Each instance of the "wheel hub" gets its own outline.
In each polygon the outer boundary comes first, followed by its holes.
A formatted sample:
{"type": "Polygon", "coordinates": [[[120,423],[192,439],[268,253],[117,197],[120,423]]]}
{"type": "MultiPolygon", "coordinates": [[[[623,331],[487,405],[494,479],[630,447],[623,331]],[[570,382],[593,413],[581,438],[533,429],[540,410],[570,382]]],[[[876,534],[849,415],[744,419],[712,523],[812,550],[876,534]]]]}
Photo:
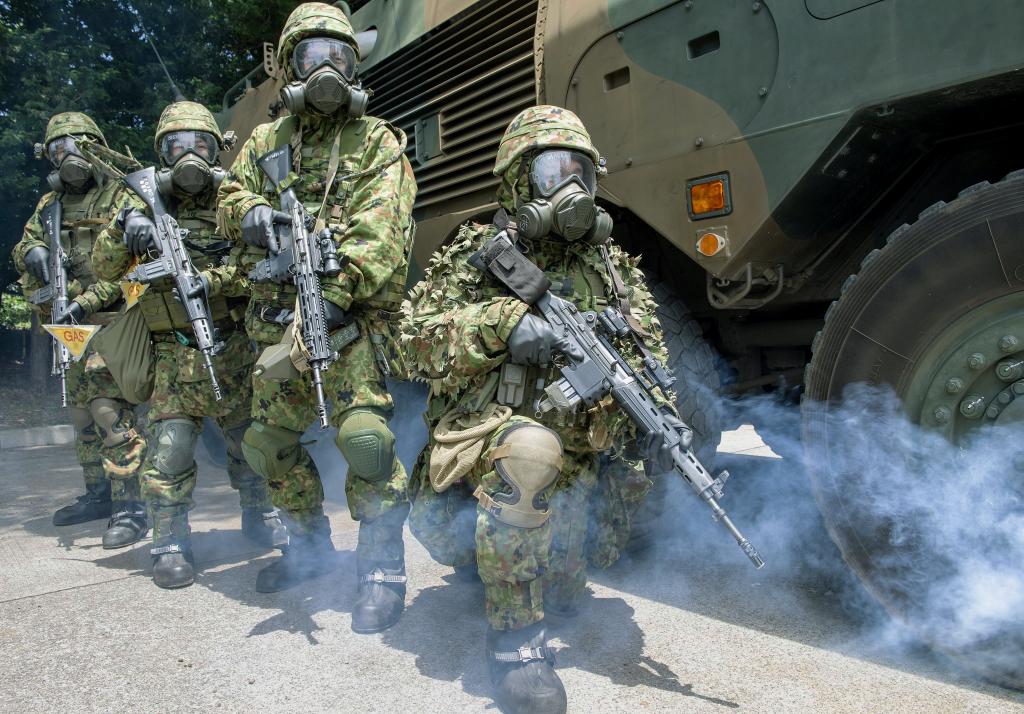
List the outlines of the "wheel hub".
{"type": "Polygon", "coordinates": [[[922,425],[941,432],[953,443],[959,443],[977,430],[994,425],[1024,424],[1024,293],[1016,293],[973,309],[945,328],[918,360],[905,389],[905,403],[908,415],[922,425]]]}

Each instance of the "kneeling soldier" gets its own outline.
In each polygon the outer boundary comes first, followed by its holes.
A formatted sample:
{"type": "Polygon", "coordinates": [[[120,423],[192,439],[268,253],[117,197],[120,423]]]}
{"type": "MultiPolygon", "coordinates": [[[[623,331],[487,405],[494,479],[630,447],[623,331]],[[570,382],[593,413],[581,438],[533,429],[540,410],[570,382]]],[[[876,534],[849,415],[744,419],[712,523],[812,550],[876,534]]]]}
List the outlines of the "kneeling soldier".
{"type": "MultiPolygon", "coordinates": [[[[410,371],[431,383],[427,419],[431,435],[409,487],[414,494],[410,524],[414,534],[437,560],[470,571],[475,563],[485,588],[488,662],[497,702],[507,712],[565,712],[567,698],[546,645],[545,613],[572,614],[586,583],[586,540],[594,496],[606,488],[605,479],[630,480],[630,484],[614,484],[623,493],[634,490],[638,475],[644,492],[650,483],[630,466],[599,469],[599,456],[610,453],[618,458],[637,439],[625,415],[611,399],[566,413],[543,409],[544,387],[560,378],[555,365],[573,354],[574,344],[498,281],[468,261],[502,230],[551,283],[550,291],[585,312],[616,308],[631,327],[612,342],[637,367],[645,350],[664,358],[653,302],[636,262],[610,242],[611,218],[593,202],[601,160],[580,120],[571,111],[542,105],[522,112],[509,126],[501,142],[494,172],[501,180],[498,196],[501,207],[492,225],[466,224],[452,243],[432,260],[425,279],[411,291],[403,331],[410,371]]],[[[660,455],[662,444],[650,441],[633,450],[640,459],[660,455]]]]}

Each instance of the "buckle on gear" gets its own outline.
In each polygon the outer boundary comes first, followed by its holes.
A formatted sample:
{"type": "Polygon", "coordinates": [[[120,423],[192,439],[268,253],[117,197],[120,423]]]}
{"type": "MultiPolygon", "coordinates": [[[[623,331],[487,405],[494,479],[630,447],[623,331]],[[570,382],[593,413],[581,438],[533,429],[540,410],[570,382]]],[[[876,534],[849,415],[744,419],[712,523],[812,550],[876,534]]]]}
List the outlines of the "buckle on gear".
{"type": "Polygon", "coordinates": [[[162,546],[153,548],[149,551],[152,556],[156,556],[173,553],[183,553],[184,551],[180,545],[176,543],[172,543],[162,546]]]}
{"type": "Polygon", "coordinates": [[[391,575],[384,573],[381,569],[376,569],[371,572],[360,577],[360,582],[374,583],[379,584],[390,583],[405,584],[407,581],[407,577],[403,575],[391,575]]]}
{"type": "Polygon", "coordinates": [[[523,646],[514,651],[510,652],[493,652],[492,656],[494,660],[504,663],[527,663],[533,661],[547,661],[554,662],[554,656],[552,651],[545,646],[532,648],[523,646]]]}

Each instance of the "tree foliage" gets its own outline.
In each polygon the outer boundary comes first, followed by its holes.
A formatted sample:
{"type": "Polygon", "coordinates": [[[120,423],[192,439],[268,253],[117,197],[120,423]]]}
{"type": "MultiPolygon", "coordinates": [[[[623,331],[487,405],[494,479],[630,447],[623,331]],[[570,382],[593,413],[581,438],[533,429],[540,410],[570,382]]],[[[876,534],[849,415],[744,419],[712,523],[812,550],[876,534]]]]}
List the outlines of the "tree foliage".
{"type": "Polygon", "coordinates": [[[156,162],[152,133],[162,108],[174,99],[171,88],[146,38],[151,37],[183,95],[219,111],[224,92],[260,62],[263,41],[275,42],[283,22],[298,0],[177,0],[173,3],[150,0],[0,0],[0,201],[0,287],[8,284],[16,277],[8,256],[40,195],[46,191],[45,178],[50,166],[33,158],[32,144],[41,141],[48,117],[59,111],[85,111],[100,125],[110,146],[120,150],[127,146],[143,162],[156,162]]]}

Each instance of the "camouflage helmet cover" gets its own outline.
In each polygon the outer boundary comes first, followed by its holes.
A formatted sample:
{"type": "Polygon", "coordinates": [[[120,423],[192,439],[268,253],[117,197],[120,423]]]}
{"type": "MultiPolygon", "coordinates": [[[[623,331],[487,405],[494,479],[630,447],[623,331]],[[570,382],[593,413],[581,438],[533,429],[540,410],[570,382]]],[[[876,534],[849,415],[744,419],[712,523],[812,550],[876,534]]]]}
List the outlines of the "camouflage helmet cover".
{"type": "Polygon", "coordinates": [[[600,154],[592,144],[589,134],[579,117],[570,110],[550,105],[539,105],[523,111],[513,119],[500,142],[493,174],[500,177],[511,169],[518,169],[519,160],[526,154],[549,148],[562,148],[578,150],[590,156],[596,165],[600,162],[600,154]]]}
{"type": "Polygon", "coordinates": [[[313,36],[324,37],[335,37],[350,43],[355,50],[357,58],[359,57],[358,43],[350,21],[341,9],[324,3],[310,2],[299,5],[289,16],[279,38],[277,50],[277,60],[279,67],[290,74],[290,58],[295,46],[304,38],[313,36]]]}
{"type": "Polygon", "coordinates": [[[171,132],[188,130],[209,132],[215,136],[219,146],[223,148],[223,135],[211,112],[201,104],[189,101],[180,101],[168,105],[162,112],[157,125],[154,144],[156,152],[160,153],[160,142],[163,136],[171,132]]]}
{"type": "Polygon", "coordinates": [[[47,145],[54,139],[64,136],[72,136],[89,135],[98,139],[105,145],[106,141],[102,133],[94,121],[84,113],[78,112],[66,112],[53,115],[48,122],[43,143],[47,145]]]}

